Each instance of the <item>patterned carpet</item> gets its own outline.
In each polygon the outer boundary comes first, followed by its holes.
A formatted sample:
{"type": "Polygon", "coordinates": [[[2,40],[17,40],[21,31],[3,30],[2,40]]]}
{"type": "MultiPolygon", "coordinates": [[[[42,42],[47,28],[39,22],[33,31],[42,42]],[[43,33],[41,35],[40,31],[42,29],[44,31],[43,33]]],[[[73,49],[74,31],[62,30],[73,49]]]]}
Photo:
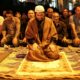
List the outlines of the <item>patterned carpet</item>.
{"type": "Polygon", "coordinates": [[[26,48],[18,47],[20,48],[16,48],[14,49],[12,48],[8,49],[0,48],[0,80],[80,80],[80,73],[78,74],[72,73],[75,75],[70,74],[66,75],[68,74],[61,74],[65,72],[63,71],[69,72],[73,72],[73,70],[74,69],[75,71],[80,72],[80,57],[78,56],[79,52],[78,54],[74,52],[76,51],[73,50],[76,50],[77,52],[77,49],[71,49],[70,47],[70,51],[66,49],[69,49],[67,48],[61,48],[61,51],[65,50],[63,51],[67,52],[67,54],[65,57],[64,53],[61,53],[63,57],[59,60],[45,63],[31,62],[28,61],[23,58],[16,58],[17,53],[18,54],[22,54],[26,53],[27,49],[26,51],[26,48]],[[68,63],[67,59],[68,59],[70,63],[68,63]],[[6,69],[9,68],[8,70],[6,69]],[[73,69],[71,68],[73,67],[73,69]]]}

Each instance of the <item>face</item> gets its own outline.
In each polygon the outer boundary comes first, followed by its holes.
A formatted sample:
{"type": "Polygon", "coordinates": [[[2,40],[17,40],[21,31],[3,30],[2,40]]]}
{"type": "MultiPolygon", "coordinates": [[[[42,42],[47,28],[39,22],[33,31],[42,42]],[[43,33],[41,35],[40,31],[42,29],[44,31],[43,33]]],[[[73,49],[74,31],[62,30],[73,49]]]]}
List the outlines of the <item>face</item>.
{"type": "Polygon", "coordinates": [[[69,14],[68,10],[66,9],[64,9],[63,12],[63,16],[68,16],[69,14]]]}
{"type": "Polygon", "coordinates": [[[21,17],[21,15],[18,11],[15,16],[19,18],[21,17]]]}
{"type": "Polygon", "coordinates": [[[77,16],[80,16],[80,6],[76,8],[75,12],[77,16]]]}
{"type": "Polygon", "coordinates": [[[59,20],[59,13],[54,13],[53,12],[52,19],[54,22],[58,22],[59,20]]]}
{"type": "Polygon", "coordinates": [[[6,12],[6,17],[8,18],[12,18],[12,14],[8,13],[8,15],[6,12]]]}
{"type": "Polygon", "coordinates": [[[53,10],[52,8],[48,8],[47,13],[48,17],[51,18],[52,18],[53,10]]]}
{"type": "Polygon", "coordinates": [[[33,10],[29,10],[28,13],[28,17],[29,19],[34,18],[35,15],[33,10]]]}
{"type": "Polygon", "coordinates": [[[38,21],[40,21],[44,20],[45,14],[44,12],[37,12],[36,11],[35,16],[38,21]]]}

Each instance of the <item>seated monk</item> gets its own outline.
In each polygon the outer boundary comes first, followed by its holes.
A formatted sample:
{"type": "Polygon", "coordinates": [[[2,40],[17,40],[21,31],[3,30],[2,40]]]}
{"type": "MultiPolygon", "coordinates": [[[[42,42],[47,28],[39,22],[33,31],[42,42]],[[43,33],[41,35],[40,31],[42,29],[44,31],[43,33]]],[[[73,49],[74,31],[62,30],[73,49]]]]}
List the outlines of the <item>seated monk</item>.
{"type": "MultiPolygon", "coordinates": [[[[25,38],[22,40],[27,43],[32,44],[32,46],[28,45],[29,51],[28,56],[27,54],[27,59],[35,61],[50,61],[52,59],[57,59],[59,58],[55,56],[56,57],[51,58],[52,55],[54,55],[53,52],[53,51],[50,45],[51,41],[51,37],[56,37],[57,35],[55,27],[52,21],[52,20],[47,17],[45,17],[45,11],[43,7],[44,6],[39,5],[35,7],[35,18],[31,19],[28,23],[25,33],[25,38]],[[37,43],[36,47],[37,45],[36,49],[34,45],[36,43],[37,43]]],[[[57,52],[55,55],[57,54],[57,56],[60,56],[59,55],[57,52]]]]}

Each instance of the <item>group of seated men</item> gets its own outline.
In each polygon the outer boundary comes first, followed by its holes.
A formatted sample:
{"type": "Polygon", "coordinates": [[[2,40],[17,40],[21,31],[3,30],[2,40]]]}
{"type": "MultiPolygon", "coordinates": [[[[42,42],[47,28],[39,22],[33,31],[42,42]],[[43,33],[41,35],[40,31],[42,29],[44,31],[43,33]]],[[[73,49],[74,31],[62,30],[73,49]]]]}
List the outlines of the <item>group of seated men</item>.
{"type": "MultiPolygon", "coordinates": [[[[35,7],[34,14],[35,14],[33,19],[32,17],[28,22],[29,23],[25,22],[27,23],[26,28],[24,32],[25,35],[23,39],[22,38],[22,43],[29,44],[38,43],[36,44],[45,45],[46,43],[50,43],[53,42],[55,44],[65,46],[69,44],[71,45],[78,46],[80,45],[80,6],[77,6],[75,9],[75,14],[68,17],[68,21],[69,19],[68,24],[70,25],[66,26],[68,25],[62,20],[59,18],[61,17],[59,13],[57,12],[52,12],[51,16],[49,17],[46,16],[44,7],[41,5],[39,5],[35,7]],[[67,30],[67,27],[70,27],[71,30],[71,34],[69,36],[72,35],[72,38],[70,39],[68,39],[68,33],[69,34],[67,30]]],[[[14,17],[11,11],[7,11],[6,16],[5,20],[4,18],[3,20],[2,27],[2,31],[0,32],[2,35],[2,37],[0,41],[0,46],[4,46],[2,45],[7,44],[11,42],[13,45],[14,46],[19,46],[20,44],[20,38],[19,40],[20,35],[20,31],[21,27],[20,23],[20,19],[16,17],[14,17]]]]}

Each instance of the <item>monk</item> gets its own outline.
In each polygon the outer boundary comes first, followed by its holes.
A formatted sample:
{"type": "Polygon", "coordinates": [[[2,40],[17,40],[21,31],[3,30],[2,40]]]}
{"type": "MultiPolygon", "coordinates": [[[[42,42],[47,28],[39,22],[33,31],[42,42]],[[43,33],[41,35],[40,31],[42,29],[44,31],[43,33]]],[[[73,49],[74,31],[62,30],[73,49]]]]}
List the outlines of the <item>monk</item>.
{"type": "MultiPolygon", "coordinates": [[[[51,56],[50,58],[49,55],[49,54],[53,54],[52,53],[46,54],[45,53],[46,50],[44,50],[48,48],[48,46],[50,46],[51,37],[57,38],[55,37],[57,37],[57,33],[54,25],[52,20],[47,17],[45,17],[45,10],[43,6],[39,5],[35,7],[35,18],[31,19],[28,24],[25,32],[25,37],[23,41],[27,42],[28,44],[32,44],[32,46],[29,45],[29,50],[30,50],[27,56],[27,57],[30,61],[33,57],[33,61],[50,61],[51,56]],[[35,48],[39,50],[37,51],[32,49],[34,49],[33,45],[36,43],[39,48],[35,48]]],[[[58,57],[56,58],[53,57],[54,59],[58,59],[59,55],[58,53],[54,53],[58,55],[58,57]]]]}

